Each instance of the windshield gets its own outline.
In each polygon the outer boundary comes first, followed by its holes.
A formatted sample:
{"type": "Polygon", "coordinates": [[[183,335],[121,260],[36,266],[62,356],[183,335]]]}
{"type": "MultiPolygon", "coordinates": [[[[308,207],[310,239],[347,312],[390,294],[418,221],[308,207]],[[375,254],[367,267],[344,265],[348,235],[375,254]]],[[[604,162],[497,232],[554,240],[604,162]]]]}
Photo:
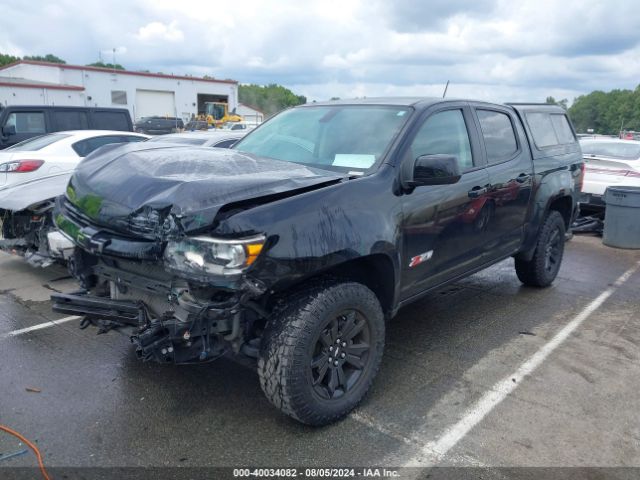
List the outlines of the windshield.
{"type": "Polygon", "coordinates": [[[331,105],[295,108],[282,113],[260,127],[235,145],[234,149],[269,158],[304,164],[337,171],[354,171],[360,173],[371,169],[381,161],[389,146],[409,117],[410,108],[395,106],[356,105],[331,105]]]}
{"type": "Polygon", "coordinates": [[[225,111],[224,104],[214,103],[207,103],[206,106],[206,113],[211,116],[216,120],[222,119],[225,115],[225,111]]]}
{"type": "Polygon", "coordinates": [[[50,134],[36,137],[25,140],[6,149],[5,151],[37,151],[42,149],[56,142],[65,138],[69,137],[69,135],[55,133],[57,134],[50,134]]]}
{"type": "Polygon", "coordinates": [[[631,143],[627,141],[613,142],[585,142],[581,142],[581,148],[584,155],[590,155],[608,157],[633,160],[640,159],[640,144],[636,143],[631,143]]]}

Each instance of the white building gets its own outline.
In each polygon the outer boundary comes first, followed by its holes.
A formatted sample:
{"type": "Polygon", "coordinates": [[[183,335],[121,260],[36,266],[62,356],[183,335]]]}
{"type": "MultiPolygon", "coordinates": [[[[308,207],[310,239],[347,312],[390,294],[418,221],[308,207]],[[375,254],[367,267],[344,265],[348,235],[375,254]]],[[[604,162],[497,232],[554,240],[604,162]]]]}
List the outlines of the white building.
{"type": "Polygon", "coordinates": [[[134,121],[144,116],[163,116],[180,117],[187,120],[194,114],[204,112],[204,102],[228,102],[230,111],[238,107],[238,83],[233,80],[218,80],[193,77],[107,69],[103,68],[23,60],[0,68],[0,102],[4,105],[56,105],[110,107],[128,108],[134,121]]]}
{"type": "Polygon", "coordinates": [[[238,103],[238,106],[236,112],[237,114],[242,116],[245,121],[249,123],[254,123],[258,124],[263,122],[266,116],[264,112],[254,107],[252,107],[242,103],[238,103]]]}

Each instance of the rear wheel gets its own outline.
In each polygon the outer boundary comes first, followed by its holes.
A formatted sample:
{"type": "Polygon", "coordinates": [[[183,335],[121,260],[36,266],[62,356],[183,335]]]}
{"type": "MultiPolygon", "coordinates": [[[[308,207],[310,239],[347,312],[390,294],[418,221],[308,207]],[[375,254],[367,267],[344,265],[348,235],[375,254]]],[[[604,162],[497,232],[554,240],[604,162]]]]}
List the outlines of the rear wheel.
{"type": "Polygon", "coordinates": [[[381,307],[374,293],[362,284],[345,282],[315,286],[305,289],[288,299],[287,305],[274,314],[263,336],[258,368],[262,388],[271,403],[288,415],[304,423],[312,425],[322,425],[330,423],[344,416],[358,404],[367,392],[378,370],[384,346],[384,320],[381,307]]]}
{"type": "Polygon", "coordinates": [[[517,275],[521,282],[527,285],[541,287],[549,286],[555,279],[558,273],[563,258],[565,239],[565,223],[561,214],[556,211],[551,211],[545,220],[539,234],[533,257],[529,260],[515,259],[515,267],[517,275]]]}

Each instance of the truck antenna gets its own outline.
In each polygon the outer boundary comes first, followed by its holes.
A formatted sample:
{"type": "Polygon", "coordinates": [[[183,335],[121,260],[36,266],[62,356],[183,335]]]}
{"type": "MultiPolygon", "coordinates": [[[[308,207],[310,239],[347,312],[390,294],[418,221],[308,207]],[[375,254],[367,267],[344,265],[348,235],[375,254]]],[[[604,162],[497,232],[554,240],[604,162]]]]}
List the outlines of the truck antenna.
{"type": "Polygon", "coordinates": [[[449,84],[449,80],[447,80],[443,94],[442,98],[445,98],[449,84]]]}

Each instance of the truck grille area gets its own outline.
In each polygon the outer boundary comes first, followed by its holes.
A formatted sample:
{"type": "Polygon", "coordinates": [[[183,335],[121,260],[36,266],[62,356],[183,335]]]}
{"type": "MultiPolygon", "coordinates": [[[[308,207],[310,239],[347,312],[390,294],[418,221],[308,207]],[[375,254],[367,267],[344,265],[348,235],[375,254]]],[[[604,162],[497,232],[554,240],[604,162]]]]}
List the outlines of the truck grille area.
{"type": "Polygon", "coordinates": [[[65,198],[60,196],[56,202],[56,207],[54,213],[54,220],[56,227],[64,233],[77,245],[88,252],[97,255],[107,255],[125,258],[156,261],[161,258],[165,243],[159,238],[148,239],[143,235],[138,236],[135,232],[130,231],[125,234],[120,233],[123,229],[119,228],[117,220],[106,226],[91,219],[65,198]]]}

